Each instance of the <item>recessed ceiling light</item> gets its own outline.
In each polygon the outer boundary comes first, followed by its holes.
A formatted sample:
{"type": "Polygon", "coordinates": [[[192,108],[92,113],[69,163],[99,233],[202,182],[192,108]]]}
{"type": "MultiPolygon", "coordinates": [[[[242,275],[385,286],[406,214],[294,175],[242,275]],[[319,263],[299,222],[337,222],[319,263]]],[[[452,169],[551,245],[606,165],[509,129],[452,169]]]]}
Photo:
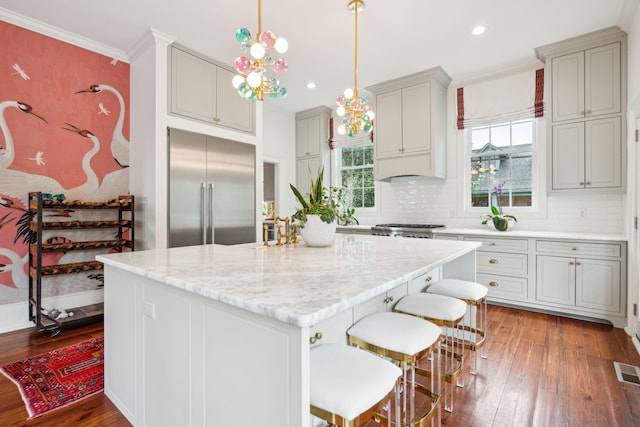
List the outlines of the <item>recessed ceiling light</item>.
{"type": "Polygon", "coordinates": [[[314,82],[311,82],[307,83],[307,88],[310,89],[314,89],[316,88],[316,84],[314,82]]]}
{"type": "Polygon", "coordinates": [[[478,25],[472,30],[472,34],[475,35],[479,35],[483,34],[486,30],[487,29],[486,26],[482,25],[478,25]]]}

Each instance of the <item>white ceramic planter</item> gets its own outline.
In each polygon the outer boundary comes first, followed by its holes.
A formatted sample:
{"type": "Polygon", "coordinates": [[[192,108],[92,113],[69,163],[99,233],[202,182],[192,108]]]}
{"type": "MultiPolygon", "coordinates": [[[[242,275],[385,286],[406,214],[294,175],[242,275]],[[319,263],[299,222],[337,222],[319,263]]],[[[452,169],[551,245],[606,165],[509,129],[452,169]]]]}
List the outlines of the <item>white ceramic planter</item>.
{"type": "Polygon", "coordinates": [[[318,215],[307,215],[307,221],[304,226],[300,231],[302,239],[307,246],[316,247],[328,246],[333,245],[336,228],[336,221],[329,224],[322,221],[318,215]]]}

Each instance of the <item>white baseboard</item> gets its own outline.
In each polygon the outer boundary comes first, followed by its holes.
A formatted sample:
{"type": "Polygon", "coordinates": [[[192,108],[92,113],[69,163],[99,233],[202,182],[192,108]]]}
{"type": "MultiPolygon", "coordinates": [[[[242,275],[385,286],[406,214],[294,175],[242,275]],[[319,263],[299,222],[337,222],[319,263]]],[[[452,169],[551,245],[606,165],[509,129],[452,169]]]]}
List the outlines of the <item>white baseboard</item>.
{"type": "MultiPolygon", "coordinates": [[[[0,305],[0,333],[4,333],[35,326],[29,319],[28,301],[16,303],[0,305]]],[[[104,298],[102,288],[95,290],[87,291],[71,294],[58,296],[44,299],[42,305],[48,309],[55,308],[60,310],[83,306],[103,302],[104,298]]]]}
{"type": "Polygon", "coordinates": [[[640,355],[640,342],[637,337],[638,336],[633,335],[632,338],[632,343],[633,343],[636,350],[640,355]]]}

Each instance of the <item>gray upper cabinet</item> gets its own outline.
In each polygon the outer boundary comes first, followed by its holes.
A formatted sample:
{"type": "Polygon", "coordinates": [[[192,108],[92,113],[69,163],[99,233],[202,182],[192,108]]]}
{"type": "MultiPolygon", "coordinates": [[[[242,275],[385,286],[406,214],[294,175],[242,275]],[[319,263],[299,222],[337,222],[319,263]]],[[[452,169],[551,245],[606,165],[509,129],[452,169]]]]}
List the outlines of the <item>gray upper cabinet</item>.
{"type": "Polygon", "coordinates": [[[417,175],[444,178],[446,166],[446,99],[447,87],[451,80],[442,68],[438,67],[390,81],[365,88],[375,95],[374,145],[375,149],[374,168],[374,176],[376,180],[388,180],[393,177],[407,175],[417,175]]]}
{"type": "Polygon", "coordinates": [[[559,121],[586,118],[607,114],[621,113],[621,43],[617,42],[602,46],[552,58],[550,63],[553,76],[552,100],[553,122],[559,121]]]}
{"type": "Polygon", "coordinates": [[[579,191],[589,191],[624,192],[626,185],[626,143],[626,110],[626,34],[617,27],[611,27],[603,30],[537,48],[537,57],[545,62],[545,115],[547,122],[547,172],[548,192],[579,191]]]}
{"type": "Polygon", "coordinates": [[[247,100],[239,96],[231,82],[234,75],[233,71],[186,50],[172,46],[170,52],[171,64],[169,113],[244,132],[253,133],[255,120],[255,102],[247,100]]]}

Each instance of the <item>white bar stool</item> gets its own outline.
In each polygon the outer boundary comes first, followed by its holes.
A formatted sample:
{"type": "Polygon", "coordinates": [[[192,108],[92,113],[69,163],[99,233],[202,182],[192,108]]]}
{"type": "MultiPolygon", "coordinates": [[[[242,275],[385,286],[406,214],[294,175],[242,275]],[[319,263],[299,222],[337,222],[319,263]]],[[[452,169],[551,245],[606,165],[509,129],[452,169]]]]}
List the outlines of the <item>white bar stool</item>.
{"type": "Polygon", "coordinates": [[[446,348],[441,348],[441,353],[445,355],[443,368],[445,384],[444,401],[444,409],[448,412],[453,412],[454,388],[454,381],[459,388],[464,385],[461,376],[463,364],[463,354],[462,341],[459,336],[457,326],[463,319],[467,306],[463,301],[455,298],[440,295],[425,293],[417,293],[404,296],[396,305],[393,311],[415,316],[432,322],[442,328],[441,332],[444,337],[446,348]]]}
{"type": "MultiPolygon", "coordinates": [[[[402,409],[396,406],[396,413],[402,413],[403,425],[420,427],[426,425],[433,417],[439,405],[439,376],[436,370],[438,365],[436,356],[434,352],[438,350],[441,337],[441,328],[431,322],[412,316],[391,312],[382,312],[367,316],[355,323],[347,332],[350,343],[384,357],[392,359],[402,367],[404,390],[402,394],[402,409]],[[430,387],[417,383],[415,378],[417,362],[430,356],[430,387]],[[426,409],[417,416],[416,412],[415,395],[417,391],[426,397],[430,403],[426,409]],[[410,379],[406,380],[408,372],[410,379]]],[[[439,417],[437,425],[441,425],[439,417]]]]}
{"type": "MultiPolygon", "coordinates": [[[[444,279],[431,283],[424,292],[457,298],[465,302],[468,307],[463,321],[459,326],[463,331],[464,348],[474,351],[473,365],[470,369],[470,374],[475,375],[477,370],[477,366],[478,350],[485,344],[487,336],[486,322],[487,314],[486,298],[488,291],[487,287],[475,282],[455,279],[444,279]]],[[[486,353],[480,356],[486,360],[486,353]]]]}
{"type": "MultiPolygon", "coordinates": [[[[344,427],[359,427],[373,419],[384,426],[389,426],[389,418],[382,413],[385,406],[397,390],[402,370],[392,363],[369,352],[343,344],[324,344],[310,349],[310,410],[312,414],[328,422],[333,426],[344,427]]],[[[396,427],[400,424],[398,414],[396,414],[396,427]]],[[[396,406],[398,397],[396,393],[396,406]]]]}

